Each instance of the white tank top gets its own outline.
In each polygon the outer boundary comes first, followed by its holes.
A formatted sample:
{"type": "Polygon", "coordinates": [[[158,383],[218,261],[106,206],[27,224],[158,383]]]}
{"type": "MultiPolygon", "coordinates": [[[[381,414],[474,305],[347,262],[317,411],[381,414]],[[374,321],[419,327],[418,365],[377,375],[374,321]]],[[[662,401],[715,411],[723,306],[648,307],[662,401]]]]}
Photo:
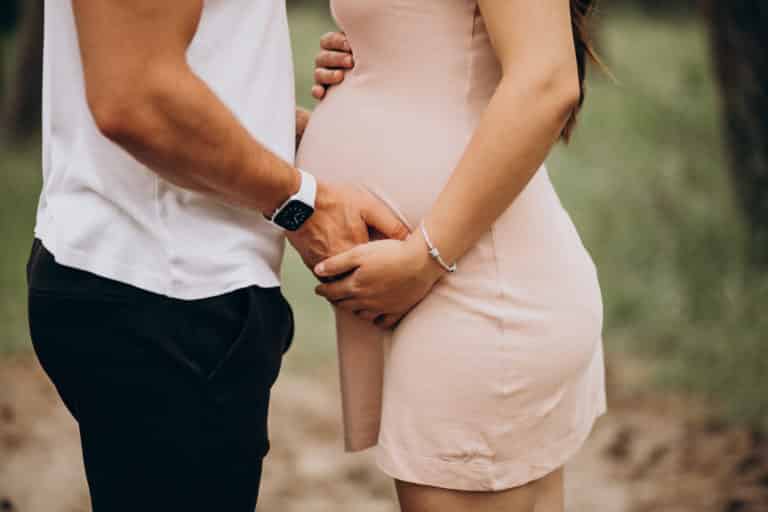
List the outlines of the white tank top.
{"type": "MultiPolygon", "coordinates": [[[[179,188],[165,181],[100,134],[88,109],[71,1],[45,0],[45,45],[43,103],[43,187],[39,205],[35,232],[59,263],[171,297],[190,300],[218,295],[250,285],[277,287],[284,245],[283,233],[265,221],[260,213],[228,205],[214,198],[179,188]]],[[[256,139],[288,162],[293,162],[295,138],[295,103],[291,48],[284,0],[207,0],[197,34],[188,51],[189,64],[234,113],[256,139]]]]}

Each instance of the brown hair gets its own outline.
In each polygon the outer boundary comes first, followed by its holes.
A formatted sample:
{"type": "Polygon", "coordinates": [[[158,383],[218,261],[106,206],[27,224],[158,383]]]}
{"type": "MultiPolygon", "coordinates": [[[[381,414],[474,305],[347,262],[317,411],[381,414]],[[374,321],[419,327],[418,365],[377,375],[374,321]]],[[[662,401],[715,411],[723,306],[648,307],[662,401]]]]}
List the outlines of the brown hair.
{"type": "Polygon", "coordinates": [[[578,114],[585,100],[585,83],[587,67],[587,60],[602,65],[592,45],[590,26],[591,16],[595,6],[595,0],[571,0],[570,5],[572,25],[581,94],[577,105],[574,109],[562,132],[562,139],[567,143],[570,139],[575,128],[578,114]]]}

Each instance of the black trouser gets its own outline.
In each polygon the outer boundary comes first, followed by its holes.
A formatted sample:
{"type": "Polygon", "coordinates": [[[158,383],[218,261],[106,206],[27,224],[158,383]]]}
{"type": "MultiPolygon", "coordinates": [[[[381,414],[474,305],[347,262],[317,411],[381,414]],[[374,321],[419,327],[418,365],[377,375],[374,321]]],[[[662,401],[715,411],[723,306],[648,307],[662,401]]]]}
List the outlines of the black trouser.
{"type": "Polygon", "coordinates": [[[28,267],[30,328],[34,347],[41,363],[79,425],[87,475],[94,512],[151,511],[176,512],[253,512],[257,499],[263,459],[268,450],[267,418],[270,390],[294,331],[291,311],[279,289],[247,288],[215,298],[192,301],[174,300],[58,264],[39,241],[35,242],[28,267]]]}

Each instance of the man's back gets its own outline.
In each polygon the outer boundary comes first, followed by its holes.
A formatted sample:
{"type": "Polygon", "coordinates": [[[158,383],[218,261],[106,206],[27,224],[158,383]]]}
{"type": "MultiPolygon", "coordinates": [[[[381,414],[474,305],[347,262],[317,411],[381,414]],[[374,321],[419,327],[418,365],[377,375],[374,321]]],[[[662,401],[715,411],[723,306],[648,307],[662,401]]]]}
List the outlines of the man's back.
{"type": "MultiPolygon", "coordinates": [[[[233,206],[198,192],[179,188],[158,176],[100,133],[89,109],[76,28],[71,1],[46,0],[44,107],[44,184],[35,232],[60,263],[164,295],[184,299],[208,297],[255,284],[264,287],[277,286],[284,237],[256,211],[233,206]]],[[[189,64],[256,139],[287,162],[293,162],[295,133],[293,72],[285,6],[282,1],[218,0],[206,2],[198,29],[187,53],[189,64]]],[[[125,41],[125,52],[131,51],[131,41],[125,41]]]]}

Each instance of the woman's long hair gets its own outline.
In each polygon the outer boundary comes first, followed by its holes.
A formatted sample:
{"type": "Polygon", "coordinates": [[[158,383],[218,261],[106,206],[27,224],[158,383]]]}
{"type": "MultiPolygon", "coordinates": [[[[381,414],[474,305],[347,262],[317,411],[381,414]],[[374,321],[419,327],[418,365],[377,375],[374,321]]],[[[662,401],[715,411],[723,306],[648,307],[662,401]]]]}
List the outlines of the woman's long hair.
{"type": "Polygon", "coordinates": [[[578,104],[571,114],[562,133],[562,138],[565,142],[569,141],[576,125],[578,114],[584,102],[586,89],[585,84],[588,60],[601,64],[592,46],[590,21],[595,2],[594,0],[571,0],[570,5],[573,34],[575,46],[581,95],[578,104]]]}

